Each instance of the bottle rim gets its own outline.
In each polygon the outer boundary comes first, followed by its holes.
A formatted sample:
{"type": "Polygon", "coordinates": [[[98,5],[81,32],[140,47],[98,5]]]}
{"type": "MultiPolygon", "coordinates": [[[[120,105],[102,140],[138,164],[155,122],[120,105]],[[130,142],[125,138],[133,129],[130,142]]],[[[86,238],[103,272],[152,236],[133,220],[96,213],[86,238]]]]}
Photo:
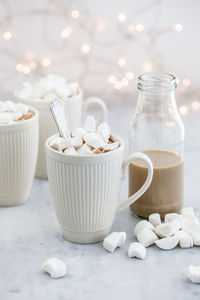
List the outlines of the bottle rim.
{"type": "Polygon", "coordinates": [[[141,74],[138,78],[138,84],[137,86],[138,90],[142,91],[156,94],[166,92],[174,91],[176,88],[177,87],[176,78],[175,76],[169,73],[158,73],[154,72],[152,73],[147,73],[141,74]]]}

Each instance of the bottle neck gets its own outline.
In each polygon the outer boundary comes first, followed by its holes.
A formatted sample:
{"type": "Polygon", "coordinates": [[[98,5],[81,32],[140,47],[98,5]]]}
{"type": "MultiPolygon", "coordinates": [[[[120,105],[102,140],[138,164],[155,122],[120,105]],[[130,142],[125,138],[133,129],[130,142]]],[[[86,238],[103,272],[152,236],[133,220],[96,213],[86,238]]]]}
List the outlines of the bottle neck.
{"type": "Polygon", "coordinates": [[[176,100],[175,95],[175,91],[171,91],[163,93],[156,93],[156,94],[143,91],[139,90],[139,94],[137,106],[137,112],[141,112],[151,114],[165,114],[171,110],[175,112],[176,110],[177,112],[176,100]]]}

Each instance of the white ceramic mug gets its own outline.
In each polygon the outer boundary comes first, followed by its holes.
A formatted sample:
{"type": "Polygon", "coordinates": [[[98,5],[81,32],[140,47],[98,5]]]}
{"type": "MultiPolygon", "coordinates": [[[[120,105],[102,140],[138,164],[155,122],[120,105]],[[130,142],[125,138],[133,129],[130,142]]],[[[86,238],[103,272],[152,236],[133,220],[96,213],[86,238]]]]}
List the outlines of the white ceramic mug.
{"type": "MultiPolygon", "coordinates": [[[[30,105],[36,108],[39,112],[39,142],[38,157],[36,169],[36,177],[43,178],[47,178],[46,162],[45,153],[45,142],[47,138],[58,132],[55,122],[52,116],[49,108],[50,102],[42,99],[28,100],[17,98],[16,101],[19,101],[25,104],[30,105]]],[[[67,99],[68,100],[62,100],[65,102],[66,114],[66,119],[68,122],[68,128],[71,130],[81,126],[81,120],[82,114],[85,114],[88,107],[94,105],[92,104],[98,105],[101,109],[101,113],[100,122],[105,121],[107,114],[107,108],[103,100],[99,98],[95,97],[91,97],[87,99],[83,102],[83,93],[81,89],[78,94],[67,99]]]]}
{"type": "Polygon", "coordinates": [[[93,155],[67,155],[53,149],[49,146],[49,142],[54,137],[50,137],[46,142],[46,148],[47,168],[51,194],[58,220],[65,238],[73,242],[84,243],[91,243],[103,240],[108,233],[113,222],[116,212],[127,207],[139,198],[148,188],[152,180],[153,172],[153,167],[149,158],[143,153],[137,153],[131,154],[123,162],[124,150],[124,143],[122,139],[116,135],[112,135],[112,141],[119,141],[120,145],[118,149],[103,154],[93,155]],[[137,159],[143,160],[147,164],[148,170],[148,176],[143,186],[133,195],[123,202],[119,203],[121,180],[126,175],[129,164],[137,159]]]}
{"type": "Polygon", "coordinates": [[[31,109],[34,113],[34,116],[27,120],[22,121],[17,123],[10,124],[0,125],[0,206],[8,206],[20,204],[26,201],[30,193],[36,165],[38,149],[39,127],[39,113],[35,108],[31,107],[31,109]]]}

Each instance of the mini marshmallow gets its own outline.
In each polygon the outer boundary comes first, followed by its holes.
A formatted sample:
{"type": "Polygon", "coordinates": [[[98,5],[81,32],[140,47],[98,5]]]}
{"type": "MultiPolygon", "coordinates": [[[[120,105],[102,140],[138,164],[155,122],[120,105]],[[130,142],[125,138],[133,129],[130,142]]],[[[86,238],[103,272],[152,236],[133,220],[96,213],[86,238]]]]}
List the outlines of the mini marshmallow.
{"type": "Polygon", "coordinates": [[[172,221],[178,220],[180,223],[181,228],[183,228],[184,224],[183,217],[181,214],[173,213],[169,213],[165,215],[164,222],[167,223],[174,222],[172,221]]]}
{"type": "Polygon", "coordinates": [[[200,232],[195,232],[195,231],[191,233],[193,240],[194,245],[196,246],[200,246],[200,232]]]}
{"type": "Polygon", "coordinates": [[[95,132],[96,128],[96,124],[95,119],[93,116],[88,116],[86,119],[86,120],[83,127],[86,131],[91,132],[95,132]]]}
{"type": "Polygon", "coordinates": [[[105,152],[106,151],[112,151],[118,148],[119,146],[119,142],[115,142],[113,143],[108,143],[103,146],[105,152]]]}
{"type": "Polygon", "coordinates": [[[78,154],[80,154],[85,155],[92,154],[91,148],[86,144],[84,144],[77,150],[78,154]]]}
{"type": "Polygon", "coordinates": [[[112,253],[113,253],[116,248],[118,247],[122,247],[126,239],[126,233],[124,232],[113,232],[107,236],[104,240],[103,243],[103,247],[108,251],[112,253]]]}
{"type": "Polygon", "coordinates": [[[11,113],[6,113],[8,112],[4,113],[0,113],[0,124],[9,124],[13,121],[13,117],[11,113]]]}
{"type": "Polygon", "coordinates": [[[16,103],[12,102],[14,101],[7,100],[6,102],[5,100],[5,106],[6,104],[7,111],[17,113],[18,111],[16,103]]]}
{"type": "Polygon", "coordinates": [[[104,144],[103,138],[97,133],[91,132],[89,133],[87,133],[83,136],[83,140],[90,146],[96,149],[102,147],[104,147],[105,142],[104,144]]]}
{"type": "Polygon", "coordinates": [[[8,109],[7,108],[4,102],[2,101],[0,101],[0,113],[3,112],[4,112],[8,109]]]}
{"type": "Polygon", "coordinates": [[[155,227],[159,226],[161,223],[161,221],[160,214],[156,213],[154,213],[150,215],[149,218],[149,222],[155,227]]]}
{"type": "Polygon", "coordinates": [[[81,146],[83,143],[83,141],[81,137],[74,137],[70,139],[73,147],[77,148],[81,146]]]}
{"type": "Polygon", "coordinates": [[[29,111],[30,110],[28,106],[22,103],[17,103],[17,107],[18,111],[22,113],[23,115],[27,115],[29,111]]]}
{"type": "Polygon", "coordinates": [[[155,241],[155,244],[161,249],[166,250],[170,250],[174,248],[178,245],[179,240],[177,236],[171,236],[169,237],[160,239],[155,241]]]}
{"type": "Polygon", "coordinates": [[[191,281],[191,282],[196,283],[200,283],[200,266],[196,266],[190,265],[188,268],[188,276],[191,281]]]}
{"type": "Polygon", "coordinates": [[[77,152],[74,147],[71,147],[64,150],[64,152],[65,154],[70,155],[77,155],[77,152]]]}
{"type": "Polygon", "coordinates": [[[72,142],[72,139],[66,139],[59,137],[54,138],[53,140],[51,140],[50,144],[51,148],[52,146],[57,148],[61,150],[63,150],[70,147],[74,146],[72,142]]]}
{"type": "Polygon", "coordinates": [[[163,238],[164,237],[168,237],[172,235],[178,231],[181,227],[180,222],[176,220],[175,221],[168,223],[164,223],[160,225],[155,228],[155,232],[158,236],[159,237],[163,238]]]}
{"type": "Polygon", "coordinates": [[[194,209],[191,207],[185,207],[187,208],[183,208],[182,207],[181,212],[183,215],[189,215],[187,214],[192,215],[196,215],[194,213],[194,209]]]}
{"type": "Polygon", "coordinates": [[[53,278],[59,278],[65,276],[66,272],[66,267],[65,263],[60,260],[56,258],[51,258],[47,260],[46,260],[42,266],[42,271],[47,273],[53,278]]]}
{"type": "Polygon", "coordinates": [[[87,131],[83,128],[77,128],[73,130],[72,133],[72,137],[82,137],[86,132],[87,131]]]}
{"type": "Polygon", "coordinates": [[[97,131],[102,137],[105,142],[108,143],[110,136],[110,129],[107,122],[105,122],[101,123],[97,128],[97,131]]]}
{"type": "Polygon", "coordinates": [[[175,235],[179,240],[179,244],[181,248],[189,248],[193,247],[193,240],[191,236],[186,232],[182,230],[178,231],[175,235]]]}
{"type": "Polygon", "coordinates": [[[131,257],[135,257],[140,259],[144,259],[146,256],[146,249],[143,244],[136,242],[134,242],[130,244],[128,250],[128,256],[131,257]]]}
{"type": "Polygon", "coordinates": [[[143,220],[139,222],[136,224],[134,231],[136,236],[138,233],[138,232],[145,228],[147,229],[154,230],[154,226],[149,222],[145,220],[143,220]]]}
{"type": "Polygon", "coordinates": [[[19,119],[23,116],[23,113],[19,112],[17,113],[12,113],[12,117],[14,121],[15,121],[19,119]]]}
{"type": "Polygon", "coordinates": [[[150,247],[149,246],[154,244],[154,243],[158,238],[154,232],[151,229],[145,228],[141,230],[137,233],[137,237],[138,241],[146,247],[150,247]]]}

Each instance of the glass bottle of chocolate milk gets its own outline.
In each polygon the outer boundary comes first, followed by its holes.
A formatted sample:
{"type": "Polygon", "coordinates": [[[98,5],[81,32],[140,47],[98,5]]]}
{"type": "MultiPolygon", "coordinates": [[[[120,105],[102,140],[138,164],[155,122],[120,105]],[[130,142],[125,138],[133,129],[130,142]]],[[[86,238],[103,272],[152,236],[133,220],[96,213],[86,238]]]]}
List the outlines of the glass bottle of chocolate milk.
{"type": "MultiPolygon", "coordinates": [[[[159,213],[163,218],[166,213],[177,212],[183,207],[183,180],[184,178],[183,169],[184,126],[177,110],[175,95],[176,83],[176,79],[172,74],[150,73],[141,75],[138,79],[138,86],[139,95],[136,110],[130,125],[129,132],[129,152],[141,151],[148,155],[152,161],[154,169],[154,173],[152,183],[146,192],[135,202],[130,207],[133,213],[141,217],[147,217],[153,213],[159,213]]],[[[143,184],[147,175],[147,168],[144,163],[138,160],[130,165],[129,170],[129,196],[136,192],[143,184]]]]}

